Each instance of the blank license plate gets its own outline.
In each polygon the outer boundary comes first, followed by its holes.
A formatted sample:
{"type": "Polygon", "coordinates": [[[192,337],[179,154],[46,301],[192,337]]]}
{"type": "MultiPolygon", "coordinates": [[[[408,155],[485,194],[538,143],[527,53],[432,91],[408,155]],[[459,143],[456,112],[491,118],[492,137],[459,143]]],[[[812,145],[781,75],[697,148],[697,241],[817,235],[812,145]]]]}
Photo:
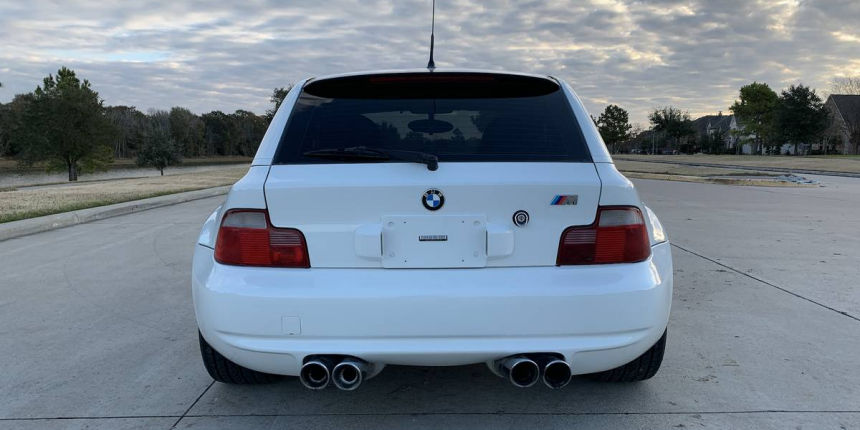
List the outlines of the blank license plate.
{"type": "Polygon", "coordinates": [[[383,267],[390,268],[457,268],[484,267],[486,263],[486,218],[482,216],[465,215],[461,216],[446,215],[444,216],[389,216],[382,219],[382,237],[383,267]]]}

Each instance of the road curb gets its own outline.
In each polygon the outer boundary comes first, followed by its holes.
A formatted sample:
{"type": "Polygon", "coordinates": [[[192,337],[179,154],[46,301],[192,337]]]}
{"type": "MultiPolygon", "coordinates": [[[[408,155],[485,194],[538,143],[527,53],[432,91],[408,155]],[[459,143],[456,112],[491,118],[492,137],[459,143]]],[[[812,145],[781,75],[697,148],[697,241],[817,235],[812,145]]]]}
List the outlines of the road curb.
{"type": "Polygon", "coordinates": [[[229,190],[230,186],[217,187],[173,194],[85,209],[21,220],[0,224],[0,241],[80,224],[157,208],[226,194],[229,190]]]}

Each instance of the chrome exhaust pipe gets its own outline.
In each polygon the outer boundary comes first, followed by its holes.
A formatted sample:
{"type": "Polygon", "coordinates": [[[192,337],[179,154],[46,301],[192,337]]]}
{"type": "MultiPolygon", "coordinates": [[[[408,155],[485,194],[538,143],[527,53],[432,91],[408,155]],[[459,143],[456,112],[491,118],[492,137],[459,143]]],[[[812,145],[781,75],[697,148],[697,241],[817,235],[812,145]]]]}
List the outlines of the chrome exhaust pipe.
{"type": "Polygon", "coordinates": [[[498,360],[496,366],[499,371],[514,385],[521,388],[529,387],[535,384],[540,378],[540,370],[536,362],[526,357],[509,357],[498,360]]]}
{"type": "Polygon", "coordinates": [[[368,366],[366,362],[352,358],[346,358],[335,366],[332,372],[332,380],[335,386],[341,390],[350,391],[357,389],[362,383],[368,371],[368,366]]]}
{"type": "Polygon", "coordinates": [[[300,381],[306,388],[314,390],[320,390],[325,388],[330,382],[330,373],[331,364],[329,360],[325,358],[318,357],[306,362],[301,368],[299,376],[300,381]]]}
{"type": "Polygon", "coordinates": [[[550,388],[557,389],[565,387],[572,380],[572,374],[570,366],[567,362],[556,358],[552,358],[544,365],[542,375],[543,383],[550,388]]]}

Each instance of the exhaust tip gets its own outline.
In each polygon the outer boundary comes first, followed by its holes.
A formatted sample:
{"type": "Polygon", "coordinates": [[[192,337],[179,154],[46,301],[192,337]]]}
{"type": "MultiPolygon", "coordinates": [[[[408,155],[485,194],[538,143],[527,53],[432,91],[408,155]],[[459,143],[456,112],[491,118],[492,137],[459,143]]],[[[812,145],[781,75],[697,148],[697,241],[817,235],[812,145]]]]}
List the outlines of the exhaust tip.
{"type": "Polygon", "coordinates": [[[345,360],[334,367],[332,374],[332,379],[335,386],[341,390],[350,391],[357,389],[362,384],[366,371],[366,364],[352,360],[345,360]]]}
{"type": "Polygon", "coordinates": [[[299,378],[301,383],[307,388],[314,390],[320,390],[324,388],[329,384],[330,378],[330,372],[328,366],[323,362],[319,360],[310,360],[301,367],[299,378]]]}
{"type": "Polygon", "coordinates": [[[557,389],[568,385],[572,378],[572,373],[569,364],[562,360],[556,359],[549,362],[544,366],[543,379],[544,384],[550,388],[557,389]]]}
{"type": "Polygon", "coordinates": [[[502,367],[507,374],[509,381],[514,385],[521,388],[529,387],[535,384],[540,377],[540,370],[536,362],[530,359],[522,357],[506,359],[502,363],[502,367]]]}

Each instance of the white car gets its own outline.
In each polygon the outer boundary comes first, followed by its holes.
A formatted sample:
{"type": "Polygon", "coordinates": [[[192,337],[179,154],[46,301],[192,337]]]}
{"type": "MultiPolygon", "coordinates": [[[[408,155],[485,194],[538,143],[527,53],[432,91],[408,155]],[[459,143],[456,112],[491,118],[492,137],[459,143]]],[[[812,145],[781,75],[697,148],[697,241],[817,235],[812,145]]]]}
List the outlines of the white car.
{"type": "Polygon", "coordinates": [[[224,203],[205,222],[195,249],[192,278],[193,296],[204,366],[215,380],[228,383],[268,382],[282,375],[297,376],[306,387],[354,389],[388,365],[447,366],[486,363],[491,371],[522,388],[541,382],[552,388],[564,387],[575,374],[606,381],[638,381],[653,377],[662,362],[673,287],[672,257],[666,235],[656,216],[643,204],[631,182],[616,169],[590,117],[569,86],[556,78],[522,74],[439,69],[348,74],[306,80],[293,87],[272,121],[247,174],[233,186],[224,203]]]}

